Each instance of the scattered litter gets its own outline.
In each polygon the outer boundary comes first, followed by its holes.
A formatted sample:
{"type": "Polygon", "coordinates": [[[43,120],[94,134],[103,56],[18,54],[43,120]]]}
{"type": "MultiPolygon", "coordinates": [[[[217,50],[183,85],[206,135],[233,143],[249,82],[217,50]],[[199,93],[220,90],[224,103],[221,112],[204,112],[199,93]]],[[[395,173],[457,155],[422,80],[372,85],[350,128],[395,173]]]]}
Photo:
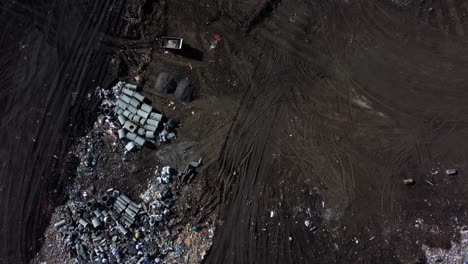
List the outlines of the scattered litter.
{"type": "Polygon", "coordinates": [[[402,180],[404,181],[402,182],[406,185],[414,185],[415,183],[415,181],[411,178],[409,179],[402,180]]]}
{"type": "Polygon", "coordinates": [[[456,169],[447,169],[446,172],[447,175],[456,175],[458,173],[456,169]]]}
{"type": "Polygon", "coordinates": [[[170,166],[156,167],[154,180],[150,182],[146,191],[140,197],[142,201],[138,202],[120,191],[111,188],[102,193],[93,195],[87,192],[83,192],[83,201],[70,201],[66,206],[62,207],[56,217],[57,221],[53,224],[52,231],[59,235],[55,237],[60,240],[60,247],[69,257],[79,262],[106,263],[159,263],[178,263],[177,259],[186,258],[191,259],[190,263],[199,262],[205,257],[211,245],[215,230],[212,224],[207,223],[193,224],[182,232],[171,228],[181,219],[172,219],[171,208],[174,204],[187,174],[193,174],[195,168],[201,165],[201,157],[195,164],[189,163],[186,170],[180,173],[170,166]]]}
{"type": "Polygon", "coordinates": [[[354,238],[354,242],[357,244],[359,244],[359,240],[355,237],[354,238]]]}
{"type": "Polygon", "coordinates": [[[180,172],[169,166],[157,167],[146,191],[140,196],[141,202],[131,198],[122,192],[111,188],[103,192],[94,189],[104,181],[111,182],[124,176],[123,166],[127,166],[129,173],[139,172],[140,168],[134,164],[120,162],[121,152],[117,151],[121,147],[124,153],[121,158],[124,162],[138,156],[131,152],[149,144],[157,145],[177,139],[176,127],[177,123],[170,119],[163,123],[163,115],[153,111],[152,106],[146,103],[146,98],[137,92],[137,85],[119,81],[112,89],[97,89],[102,100],[97,120],[86,136],[79,138],[77,145],[68,155],[78,158],[76,167],[77,179],[66,191],[70,201],[64,206],[59,207],[53,217],[53,221],[46,234],[46,240],[50,240],[56,257],[75,259],[75,263],[179,263],[181,258],[190,259],[193,264],[203,259],[209,250],[214,233],[213,221],[202,223],[189,223],[193,231],[189,233],[179,229],[185,225],[179,215],[173,214],[175,203],[184,184],[190,183],[197,173],[195,169],[201,165],[202,159],[190,162],[185,170],[180,172]],[[179,244],[178,237],[183,242],[179,244]],[[100,183],[94,184],[97,179],[100,183]]]}
{"type": "Polygon", "coordinates": [[[210,50],[215,49],[218,43],[221,39],[220,35],[218,34],[214,34],[213,37],[213,39],[210,44],[210,50]]]}
{"type": "Polygon", "coordinates": [[[423,245],[422,248],[425,254],[427,263],[429,264],[444,263],[468,263],[468,232],[462,227],[460,231],[460,237],[459,241],[451,241],[451,245],[449,249],[436,248],[427,246],[428,245],[423,245]]]}
{"type": "Polygon", "coordinates": [[[428,180],[425,180],[429,185],[434,186],[434,184],[428,180]]]}

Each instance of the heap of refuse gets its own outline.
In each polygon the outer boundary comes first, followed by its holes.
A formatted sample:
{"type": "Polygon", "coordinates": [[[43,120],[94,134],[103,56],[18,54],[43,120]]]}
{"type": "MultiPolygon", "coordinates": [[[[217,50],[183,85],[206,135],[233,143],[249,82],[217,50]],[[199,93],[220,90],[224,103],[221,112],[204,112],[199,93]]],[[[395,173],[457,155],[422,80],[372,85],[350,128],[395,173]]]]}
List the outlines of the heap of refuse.
{"type": "Polygon", "coordinates": [[[67,206],[67,210],[61,216],[62,220],[54,224],[54,227],[59,230],[61,234],[65,252],[68,252],[70,258],[75,258],[81,261],[90,261],[101,263],[116,262],[121,264],[124,259],[133,260],[137,260],[143,257],[149,257],[157,255],[157,246],[151,245],[146,249],[148,242],[153,242],[151,232],[145,233],[153,227],[165,221],[169,212],[165,207],[160,207],[161,212],[158,212],[159,217],[152,217],[156,213],[153,208],[149,208],[144,204],[137,204],[125,195],[116,190],[110,189],[100,197],[91,199],[85,203],[78,202],[74,202],[67,206]]]}
{"type": "Polygon", "coordinates": [[[131,151],[137,147],[143,147],[148,141],[156,143],[166,142],[176,137],[175,130],[175,124],[171,121],[166,123],[162,126],[163,115],[155,110],[149,105],[147,100],[143,95],[136,91],[137,85],[123,82],[119,82],[110,90],[102,90],[100,94],[103,100],[101,106],[103,115],[99,120],[111,123],[111,127],[118,128],[117,134],[119,138],[124,145],[127,151],[131,151]]]}
{"type": "Polygon", "coordinates": [[[181,211],[176,203],[184,185],[190,183],[197,174],[196,169],[202,164],[202,159],[188,163],[186,168],[180,172],[169,166],[155,168],[154,175],[148,183],[147,189],[140,196],[138,201],[117,190],[113,184],[103,188],[114,187],[106,191],[96,192],[94,180],[111,179],[118,176],[117,171],[102,165],[117,160],[119,156],[114,147],[120,142],[125,146],[125,153],[148,144],[168,142],[175,137],[175,124],[172,120],[163,121],[162,114],[155,112],[142,95],[136,91],[136,85],[120,82],[111,89],[98,90],[102,100],[98,119],[89,135],[80,139],[76,156],[80,158],[80,165],[77,169],[78,175],[70,193],[70,200],[65,206],[58,208],[48,234],[55,234],[48,245],[50,249],[56,248],[78,263],[179,263],[182,258],[201,261],[210,247],[214,231],[213,222],[199,223],[190,223],[175,212],[181,211]],[[108,152],[102,152],[102,146],[107,147],[108,152]]]}
{"type": "Polygon", "coordinates": [[[196,173],[195,168],[201,165],[201,160],[189,163],[186,169],[180,173],[168,166],[161,168],[157,167],[147,190],[141,197],[143,201],[139,204],[123,193],[113,189],[109,189],[102,194],[93,196],[85,192],[83,196],[85,202],[74,201],[69,203],[62,211],[58,220],[53,227],[58,230],[63,248],[70,258],[74,258],[81,262],[104,263],[159,263],[169,257],[180,256],[189,249],[180,246],[176,247],[172,244],[177,234],[171,232],[177,220],[171,218],[171,209],[174,205],[182,186],[190,181],[196,173]]]}

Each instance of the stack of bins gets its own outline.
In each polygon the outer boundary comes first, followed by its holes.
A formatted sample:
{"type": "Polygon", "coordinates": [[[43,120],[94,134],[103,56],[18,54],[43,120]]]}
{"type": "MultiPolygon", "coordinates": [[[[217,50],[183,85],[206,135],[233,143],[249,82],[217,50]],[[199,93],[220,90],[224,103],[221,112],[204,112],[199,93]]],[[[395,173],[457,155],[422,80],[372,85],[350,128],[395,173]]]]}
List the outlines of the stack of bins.
{"type": "Polygon", "coordinates": [[[136,85],[126,83],[122,91],[122,92],[115,104],[114,111],[117,115],[117,119],[122,127],[118,132],[119,139],[127,139],[131,141],[126,145],[126,149],[130,151],[136,146],[134,145],[142,146],[145,144],[147,139],[150,140],[155,138],[156,131],[162,118],[161,114],[153,112],[153,107],[145,103],[145,97],[136,91],[136,85]]]}

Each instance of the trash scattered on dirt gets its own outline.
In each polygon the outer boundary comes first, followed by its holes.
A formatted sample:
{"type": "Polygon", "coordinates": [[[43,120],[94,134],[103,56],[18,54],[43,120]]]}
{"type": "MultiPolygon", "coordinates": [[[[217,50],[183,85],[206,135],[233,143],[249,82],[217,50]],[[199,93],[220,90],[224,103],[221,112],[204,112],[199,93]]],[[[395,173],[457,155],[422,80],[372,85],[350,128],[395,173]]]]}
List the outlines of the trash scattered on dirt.
{"type": "Polygon", "coordinates": [[[446,172],[447,175],[456,175],[458,173],[456,169],[447,169],[446,172]]]}
{"type": "Polygon", "coordinates": [[[423,245],[422,248],[426,256],[426,260],[428,264],[443,263],[463,263],[463,264],[468,262],[468,229],[464,226],[460,231],[460,237],[459,242],[451,241],[451,245],[450,249],[432,248],[426,245],[423,245]]]}
{"type": "Polygon", "coordinates": [[[155,112],[144,96],[136,91],[137,85],[124,82],[119,82],[110,90],[98,89],[101,98],[100,113],[91,131],[85,136],[78,139],[75,148],[68,154],[78,157],[80,162],[76,168],[76,177],[67,190],[69,201],[63,206],[57,208],[46,234],[46,242],[50,249],[41,253],[43,258],[52,262],[67,260],[84,263],[179,263],[182,258],[199,263],[209,250],[214,232],[214,221],[192,223],[175,213],[175,205],[183,187],[191,182],[197,174],[196,169],[202,165],[202,158],[192,161],[181,171],[169,166],[156,166],[152,172],[146,173],[150,180],[138,199],[113,187],[106,190],[103,186],[121,186],[126,182],[123,177],[123,166],[132,174],[140,172],[141,168],[134,163],[138,161],[135,150],[150,144],[158,146],[163,143],[171,142],[177,138],[176,132],[177,124],[174,120],[165,120],[162,114],[155,112]]]}
{"type": "Polygon", "coordinates": [[[211,241],[214,235],[214,225],[207,222],[195,225],[188,223],[183,224],[172,212],[172,208],[179,195],[182,186],[187,182],[187,178],[193,177],[195,168],[201,164],[201,158],[199,161],[191,162],[183,172],[179,172],[170,166],[156,167],[155,174],[151,179],[145,192],[139,196],[140,202],[117,190],[110,189],[94,195],[84,192],[80,200],[70,201],[64,207],[59,207],[53,218],[54,223],[46,233],[65,254],[67,259],[74,259],[79,262],[108,263],[178,263],[182,261],[186,263],[198,263],[202,261],[211,246],[211,241]]]}
{"type": "Polygon", "coordinates": [[[219,34],[215,34],[213,35],[213,39],[210,43],[210,50],[215,49],[218,43],[221,39],[220,35],[219,34]]]}
{"type": "Polygon", "coordinates": [[[415,183],[414,179],[410,179],[412,178],[403,180],[403,183],[406,185],[414,185],[415,183]]]}

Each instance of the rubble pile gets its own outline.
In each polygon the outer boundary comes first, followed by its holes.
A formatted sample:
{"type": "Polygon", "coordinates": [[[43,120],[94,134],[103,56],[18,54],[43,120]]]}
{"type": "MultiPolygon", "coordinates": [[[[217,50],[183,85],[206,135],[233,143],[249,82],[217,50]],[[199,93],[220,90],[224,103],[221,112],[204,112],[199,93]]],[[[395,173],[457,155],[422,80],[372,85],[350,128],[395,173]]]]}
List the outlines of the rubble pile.
{"type": "MultiPolygon", "coordinates": [[[[143,203],[137,203],[124,194],[117,190],[111,189],[84,202],[75,201],[68,204],[60,215],[60,220],[54,224],[54,228],[59,232],[64,252],[68,253],[68,258],[74,258],[80,261],[91,261],[95,263],[158,263],[168,258],[174,260],[189,255],[198,262],[202,259],[211,245],[212,235],[204,234],[209,231],[205,229],[201,233],[197,227],[191,230],[199,234],[186,233],[182,235],[170,229],[179,222],[171,218],[171,208],[174,204],[184,180],[192,178],[195,172],[193,165],[199,165],[201,161],[189,163],[184,173],[179,173],[174,169],[168,166],[162,168],[156,167],[155,176],[146,192],[141,195],[143,203]],[[194,242],[187,245],[187,241],[194,242]]],[[[212,227],[210,233],[215,232],[212,227]]]]}
{"type": "Polygon", "coordinates": [[[171,121],[164,124],[158,135],[158,132],[163,119],[163,115],[155,111],[148,101],[143,95],[136,91],[137,85],[120,81],[112,89],[108,90],[102,89],[100,95],[102,99],[101,110],[102,115],[98,119],[101,124],[105,122],[110,124],[111,133],[115,134],[113,130],[116,130],[116,134],[121,141],[127,151],[131,151],[136,148],[142,147],[149,142],[160,144],[160,143],[169,141],[176,137],[175,130],[175,124],[171,121]]]}
{"type": "Polygon", "coordinates": [[[192,226],[187,224],[175,240],[173,244],[174,249],[166,258],[167,263],[201,263],[208,252],[212,244],[212,240],[214,236],[215,229],[212,224],[206,223],[202,225],[192,226]]]}
{"type": "Polygon", "coordinates": [[[85,137],[80,138],[75,147],[69,154],[78,157],[80,161],[74,183],[67,190],[69,201],[65,206],[59,207],[53,217],[53,224],[45,234],[50,249],[42,255],[50,262],[79,263],[178,263],[182,262],[200,263],[211,246],[214,229],[214,221],[202,223],[182,218],[178,213],[177,200],[184,186],[191,182],[197,173],[196,168],[201,165],[202,159],[190,162],[182,172],[169,166],[161,167],[157,166],[145,189],[139,191],[141,200],[135,200],[115,188],[126,189],[125,167],[136,169],[135,159],[140,152],[131,151],[149,144],[160,144],[171,141],[175,136],[175,122],[167,120],[162,124],[163,116],[159,113],[155,113],[150,105],[145,103],[145,98],[135,91],[136,85],[120,82],[111,89],[107,90],[98,89],[102,102],[97,122],[85,137]],[[118,151],[123,146],[124,151],[118,151]]]}
{"type": "Polygon", "coordinates": [[[91,199],[86,202],[71,202],[60,216],[61,220],[55,223],[54,227],[59,231],[63,246],[64,252],[68,253],[68,257],[75,258],[80,261],[90,261],[94,263],[135,263],[141,259],[156,259],[159,255],[157,243],[156,230],[162,230],[169,212],[165,207],[158,208],[158,217],[156,217],[156,209],[148,209],[146,204],[137,204],[125,195],[116,190],[110,189],[100,197],[91,199]]]}
{"type": "Polygon", "coordinates": [[[426,245],[423,245],[422,248],[426,256],[426,260],[428,264],[445,263],[468,263],[468,227],[464,226],[460,228],[460,234],[459,241],[451,241],[451,247],[448,249],[436,248],[432,248],[426,245]]]}

